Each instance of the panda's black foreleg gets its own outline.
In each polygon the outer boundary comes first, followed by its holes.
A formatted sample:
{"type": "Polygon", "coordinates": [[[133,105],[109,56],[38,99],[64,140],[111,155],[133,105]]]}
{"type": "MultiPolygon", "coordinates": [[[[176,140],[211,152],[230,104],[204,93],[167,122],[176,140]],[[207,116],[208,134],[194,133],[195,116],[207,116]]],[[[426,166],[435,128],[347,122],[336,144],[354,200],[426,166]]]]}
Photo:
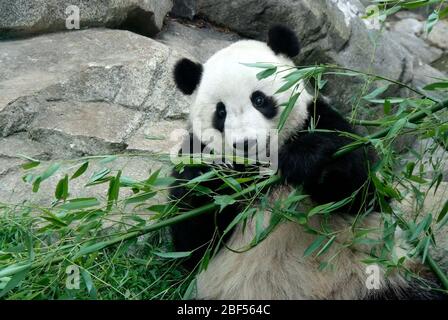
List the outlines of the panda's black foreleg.
{"type": "MultiPolygon", "coordinates": [[[[279,169],[280,173],[286,182],[297,186],[302,184],[305,191],[310,195],[312,199],[318,203],[326,203],[341,200],[350,196],[364,185],[368,178],[368,174],[367,159],[363,149],[356,150],[347,155],[334,159],[332,156],[339,148],[350,143],[349,139],[339,136],[335,133],[323,133],[315,132],[313,133],[304,133],[297,136],[286,143],[280,151],[279,158],[279,169]]],[[[357,212],[361,203],[366,204],[365,193],[360,191],[349,207],[355,212],[357,212]]]]}
{"type": "MultiPolygon", "coordinates": [[[[238,213],[236,205],[226,207],[222,212],[209,212],[174,225],[171,228],[171,232],[174,246],[176,251],[192,251],[191,256],[185,260],[184,266],[191,270],[198,264],[206,252],[207,248],[216,246],[217,242],[217,237],[223,233],[223,232],[238,213]],[[215,238],[214,244],[211,242],[215,238]]],[[[170,194],[170,198],[176,205],[180,209],[181,213],[204,205],[215,201],[212,197],[194,192],[189,188],[182,186],[183,182],[189,181],[211,170],[206,166],[186,166],[181,173],[175,171],[172,174],[177,180],[170,194]]],[[[200,184],[212,190],[216,190],[222,185],[222,181],[218,180],[204,182],[200,184]]]]}

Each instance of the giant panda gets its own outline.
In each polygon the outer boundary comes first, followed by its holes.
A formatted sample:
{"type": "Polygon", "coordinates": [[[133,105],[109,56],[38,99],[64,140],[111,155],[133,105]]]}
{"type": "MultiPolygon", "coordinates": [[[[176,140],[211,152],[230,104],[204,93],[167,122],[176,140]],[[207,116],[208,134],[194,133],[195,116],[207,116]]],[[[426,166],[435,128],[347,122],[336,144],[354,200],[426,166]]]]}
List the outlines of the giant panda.
{"type": "MultiPolygon", "coordinates": [[[[348,247],[340,246],[350,235],[350,227],[358,213],[365,209],[363,205],[372,199],[374,190],[368,186],[366,192],[357,194],[353,201],[331,214],[326,224],[334,230],[347,230],[340,233],[331,247],[320,257],[304,256],[304,252],[317,237],[307,232],[301,224],[291,221],[282,221],[265,240],[249,250],[240,250],[254,239],[256,223],[253,219],[233,227],[233,232],[226,235],[215,254],[197,276],[197,299],[431,299],[443,297],[442,293],[432,290],[398,272],[387,274],[380,268],[379,286],[372,288],[366,285],[368,274],[364,260],[369,258],[369,244],[361,244],[348,247]],[[332,256],[331,267],[321,270],[321,263],[332,256]]],[[[189,134],[184,143],[190,146],[199,143],[201,150],[223,144],[231,148],[247,150],[257,144],[258,132],[277,128],[281,112],[280,105],[290,98],[293,88],[275,94],[284,83],[280,76],[272,76],[258,81],[256,75],[260,69],[248,67],[246,63],[267,62],[286,68],[293,65],[292,58],[299,53],[300,45],[295,33],[286,26],[275,25],[268,32],[267,42],[241,40],[217,52],[202,65],[185,58],[178,61],[174,68],[174,79],[179,91],[191,97],[189,134]],[[203,130],[210,133],[204,141],[203,130]]],[[[331,158],[334,152],[352,141],[348,138],[333,131],[355,133],[354,129],[325,99],[313,96],[304,83],[299,83],[300,94],[278,138],[278,173],[282,178],[282,182],[269,191],[269,201],[277,201],[287,197],[295,188],[301,186],[310,197],[312,206],[344,199],[367,184],[369,166],[376,160],[371,150],[359,149],[337,159],[331,158]],[[315,128],[334,132],[309,131],[312,121],[315,128]]],[[[217,234],[222,234],[240,211],[237,203],[223,209],[186,220],[170,227],[175,251],[193,251],[184,264],[187,268],[198,270],[198,263],[217,234]]],[[[169,198],[176,200],[181,211],[200,207],[214,200],[205,194],[192,194],[181,182],[175,182],[169,198]]],[[[174,170],[173,175],[178,181],[189,181],[207,172],[210,168],[205,164],[184,167],[180,170],[174,170]]],[[[421,279],[426,279],[428,287],[438,286],[436,279],[424,265],[410,258],[406,258],[406,267],[419,274],[421,279]]],[[[376,211],[363,216],[362,227],[381,233],[381,217],[376,211]]],[[[407,256],[410,248],[398,234],[392,252],[396,259],[407,256]]],[[[210,181],[204,184],[212,190],[218,190],[222,182],[210,181]]],[[[322,223],[322,216],[316,214],[309,224],[319,227],[322,223]]],[[[270,218],[270,210],[265,210],[263,221],[266,225],[270,218]]],[[[235,165],[242,172],[241,165],[235,165]]]]}

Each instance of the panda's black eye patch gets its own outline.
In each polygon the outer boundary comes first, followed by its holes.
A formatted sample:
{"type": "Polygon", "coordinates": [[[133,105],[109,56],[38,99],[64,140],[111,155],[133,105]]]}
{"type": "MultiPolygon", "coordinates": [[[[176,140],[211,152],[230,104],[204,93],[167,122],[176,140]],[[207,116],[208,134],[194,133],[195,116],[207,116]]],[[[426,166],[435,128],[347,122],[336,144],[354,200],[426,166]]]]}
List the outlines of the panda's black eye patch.
{"type": "Polygon", "coordinates": [[[267,118],[270,119],[276,116],[277,114],[277,110],[275,98],[266,96],[263,92],[259,91],[254,91],[251,96],[250,99],[254,107],[267,118]]]}
{"type": "Polygon", "coordinates": [[[213,116],[213,122],[212,120],[213,127],[221,132],[225,131],[224,130],[224,125],[227,113],[226,110],[224,103],[220,102],[216,104],[216,109],[213,116]]]}

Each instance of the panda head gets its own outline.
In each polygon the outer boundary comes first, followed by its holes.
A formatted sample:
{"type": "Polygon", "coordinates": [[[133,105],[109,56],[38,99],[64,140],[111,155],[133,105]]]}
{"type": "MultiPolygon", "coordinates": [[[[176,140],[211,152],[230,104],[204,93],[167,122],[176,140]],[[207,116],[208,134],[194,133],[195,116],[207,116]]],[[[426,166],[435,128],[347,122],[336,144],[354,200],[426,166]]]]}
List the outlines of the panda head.
{"type": "MultiPolygon", "coordinates": [[[[190,123],[193,133],[205,144],[219,150],[223,145],[238,149],[238,145],[249,149],[257,144],[260,149],[260,140],[267,141],[266,136],[278,127],[279,120],[283,109],[280,105],[289,101],[293,88],[279,94],[274,94],[284,83],[282,77],[286,72],[260,80],[255,75],[263,69],[244,65],[250,63],[264,62],[278,66],[277,72],[293,67],[294,63],[291,59],[299,53],[299,42],[294,32],[283,26],[274,26],[269,30],[267,43],[253,40],[241,40],[217,52],[203,64],[197,63],[187,59],[182,59],[175,64],[174,77],[177,86],[185,95],[191,95],[193,100],[190,112],[190,123]]],[[[307,104],[313,99],[304,89],[304,85],[300,84],[299,90],[301,93],[282,131],[279,135],[279,144],[294,130],[301,126],[307,118],[307,104]]]]}

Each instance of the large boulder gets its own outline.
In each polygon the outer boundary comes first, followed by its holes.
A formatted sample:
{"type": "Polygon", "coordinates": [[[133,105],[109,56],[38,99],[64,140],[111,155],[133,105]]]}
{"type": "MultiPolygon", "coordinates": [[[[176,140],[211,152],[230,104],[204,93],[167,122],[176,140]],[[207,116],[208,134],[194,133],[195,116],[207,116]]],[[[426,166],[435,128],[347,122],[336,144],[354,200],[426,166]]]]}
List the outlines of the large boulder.
{"type": "MultiPolygon", "coordinates": [[[[188,114],[188,99],[176,90],[172,75],[172,69],[175,62],[183,56],[162,43],[127,31],[98,29],[92,29],[76,32],[55,33],[22,40],[0,42],[0,90],[2,94],[0,100],[0,186],[0,200],[29,199],[31,189],[20,180],[23,173],[19,166],[25,162],[20,155],[24,155],[44,161],[57,161],[89,155],[150,151],[168,153],[175,142],[169,142],[170,130],[183,127],[182,121],[188,114]],[[158,140],[150,139],[149,135],[158,136],[158,140]],[[176,127],[167,125],[175,121],[176,127]]],[[[126,160],[130,168],[140,171],[140,165],[134,164],[135,159],[126,160]]],[[[150,165],[141,172],[146,175],[150,165]]],[[[83,191],[75,187],[74,194],[83,191]]],[[[34,199],[39,199],[39,195],[34,195],[34,199]]]]}
{"type": "Polygon", "coordinates": [[[239,36],[226,30],[220,30],[208,24],[195,24],[193,23],[183,24],[177,21],[171,19],[167,19],[164,29],[156,36],[156,40],[161,42],[174,49],[178,52],[184,55],[200,62],[204,62],[212,55],[219,50],[241,39],[239,36]]]}
{"type": "Polygon", "coordinates": [[[122,28],[134,31],[141,34],[150,35],[154,35],[162,28],[163,20],[166,15],[172,8],[172,0],[103,0],[99,1],[81,0],[74,0],[70,1],[60,0],[15,0],[13,1],[0,1],[0,37],[19,36],[61,30],[67,30],[66,25],[66,20],[74,12],[70,10],[69,6],[76,6],[79,10],[79,20],[81,28],[102,26],[114,28],[122,28]]]}

